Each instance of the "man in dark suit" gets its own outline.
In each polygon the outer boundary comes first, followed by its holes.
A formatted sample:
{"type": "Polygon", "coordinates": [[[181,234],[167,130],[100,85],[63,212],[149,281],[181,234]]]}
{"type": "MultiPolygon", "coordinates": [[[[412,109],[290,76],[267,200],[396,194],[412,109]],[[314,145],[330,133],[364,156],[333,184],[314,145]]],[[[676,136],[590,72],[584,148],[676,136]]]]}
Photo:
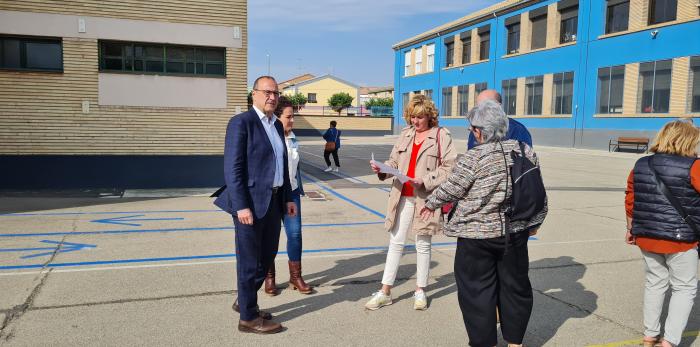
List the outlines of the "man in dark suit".
{"type": "Polygon", "coordinates": [[[240,313],[238,331],[265,334],[276,333],[284,330],[281,325],[271,320],[271,314],[260,310],[257,303],[257,292],[263,284],[266,272],[273,262],[277,252],[280,233],[281,221],[285,212],[291,216],[296,215],[297,208],[292,199],[287,165],[287,153],[282,126],[273,113],[277,105],[279,93],[276,81],[271,76],[262,76],[255,81],[252,92],[253,106],[249,111],[235,116],[229,121],[226,133],[224,155],[224,175],[226,186],[214,203],[234,217],[238,296],[232,308],[240,313]]]}

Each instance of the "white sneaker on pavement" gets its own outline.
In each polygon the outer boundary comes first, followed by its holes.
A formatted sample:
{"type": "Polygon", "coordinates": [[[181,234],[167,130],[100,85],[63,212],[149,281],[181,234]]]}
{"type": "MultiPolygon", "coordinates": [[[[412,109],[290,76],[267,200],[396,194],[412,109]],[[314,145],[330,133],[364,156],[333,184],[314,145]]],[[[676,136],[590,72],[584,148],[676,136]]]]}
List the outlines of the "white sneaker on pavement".
{"type": "Polygon", "coordinates": [[[427,297],[424,291],[420,291],[422,292],[415,292],[414,295],[414,307],[413,305],[414,310],[426,310],[427,308],[427,297]]]}
{"type": "Polygon", "coordinates": [[[332,167],[329,166],[328,168],[323,171],[325,172],[331,172],[333,170],[332,167]]]}
{"type": "Polygon", "coordinates": [[[333,171],[337,173],[339,172],[339,167],[336,167],[333,171]]]}
{"type": "Polygon", "coordinates": [[[393,302],[390,294],[386,296],[383,291],[379,290],[378,292],[374,293],[369,301],[365,304],[365,308],[371,310],[376,310],[384,306],[391,305],[393,302]]]}

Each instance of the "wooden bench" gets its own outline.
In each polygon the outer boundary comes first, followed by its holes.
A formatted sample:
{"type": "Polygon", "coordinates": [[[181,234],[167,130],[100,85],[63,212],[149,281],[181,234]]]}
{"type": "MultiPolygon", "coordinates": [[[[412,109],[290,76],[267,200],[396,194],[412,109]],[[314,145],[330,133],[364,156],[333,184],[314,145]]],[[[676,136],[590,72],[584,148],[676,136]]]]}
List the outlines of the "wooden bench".
{"type": "Polygon", "coordinates": [[[630,148],[634,147],[636,151],[644,150],[647,154],[649,145],[649,139],[641,137],[618,137],[617,140],[610,139],[609,144],[609,152],[613,151],[613,149],[618,150],[622,148],[630,148]]]}

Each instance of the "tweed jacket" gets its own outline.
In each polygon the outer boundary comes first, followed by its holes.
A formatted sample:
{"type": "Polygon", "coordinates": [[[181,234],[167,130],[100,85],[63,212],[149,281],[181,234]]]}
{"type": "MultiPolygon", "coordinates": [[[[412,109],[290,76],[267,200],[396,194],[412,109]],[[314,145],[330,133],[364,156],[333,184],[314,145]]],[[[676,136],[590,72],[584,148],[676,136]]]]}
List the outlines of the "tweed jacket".
{"type": "MultiPolygon", "coordinates": [[[[456,209],[451,219],[443,225],[443,232],[448,236],[475,239],[485,239],[503,236],[507,232],[516,232],[537,228],[543,222],[548,210],[547,203],[542,211],[528,221],[508,221],[504,211],[512,193],[510,174],[506,175],[506,164],[509,168],[514,164],[509,154],[512,150],[520,155],[520,149],[517,141],[513,140],[479,145],[467,151],[465,155],[459,159],[450,176],[427,199],[425,206],[432,210],[437,210],[444,204],[448,202],[456,202],[456,209]]],[[[533,149],[525,144],[526,157],[539,167],[539,161],[533,149]]]]}
{"type": "MultiPolygon", "coordinates": [[[[416,161],[415,177],[422,178],[424,186],[414,190],[416,202],[412,227],[413,232],[418,235],[433,235],[439,233],[442,217],[438,212],[430,221],[423,221],[420,217],[420,211],[425,203],[425,199],[429,193],[443,182],[451,171],[456,159],[456,152],[453,145],[450,132],[445,128],[440,129],[440,143],[441,165],[439,166],[437,139],[438,126],[429,130],[429,133],[420,148],[416,161]]],[[[389,166],[397,168],[403,173],[407,172],[410,162],[415,134],[415,128],[407,127],[402,130],[391,152],[389,160],[385,162],[389,166]]],[[[385,225],[386,231],[391,231],[399,213],[398,209],[403,185],[399,180],[394,178],[389,197],[385,225]]],[[[392,176],[381,173],[377,175],[381,181],[392,176]]]]}

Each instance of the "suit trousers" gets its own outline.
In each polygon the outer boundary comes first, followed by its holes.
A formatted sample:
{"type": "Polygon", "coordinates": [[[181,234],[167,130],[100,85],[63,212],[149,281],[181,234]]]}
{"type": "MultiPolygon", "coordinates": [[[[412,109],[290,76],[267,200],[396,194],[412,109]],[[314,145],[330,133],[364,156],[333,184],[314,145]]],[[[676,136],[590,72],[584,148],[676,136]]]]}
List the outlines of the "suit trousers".
{"type": "Polygon", "coordinates": [[[470,346],[480,347],[485,346],[491,347],[497,345],[497,331],[496,308],[500,314],[502,336],[507,342],[513,344],[521,344],[529,321],[533,304],[533,295],[528,273],[529,261],[527,243],[529,235],[526,231],[511,235],[506,253],[505,237],[486,239],[475,239],[459,238],[455,258],[454,270],[458,293],[458,300],[469,339],[470,346]]]}
{"type": "Polygon", "coordinates": [[[281,189],[273,194],[266,214],[260,219],[255,219],[253,225],[243,225],[234,215],[236,261],[238,293],[238,301],[240,309],[240,319],[247,321],[256,319],[258,315],[257,291],[262,287],[267,270],[274,261],[277,253],[284,207],[281,189]]]}

